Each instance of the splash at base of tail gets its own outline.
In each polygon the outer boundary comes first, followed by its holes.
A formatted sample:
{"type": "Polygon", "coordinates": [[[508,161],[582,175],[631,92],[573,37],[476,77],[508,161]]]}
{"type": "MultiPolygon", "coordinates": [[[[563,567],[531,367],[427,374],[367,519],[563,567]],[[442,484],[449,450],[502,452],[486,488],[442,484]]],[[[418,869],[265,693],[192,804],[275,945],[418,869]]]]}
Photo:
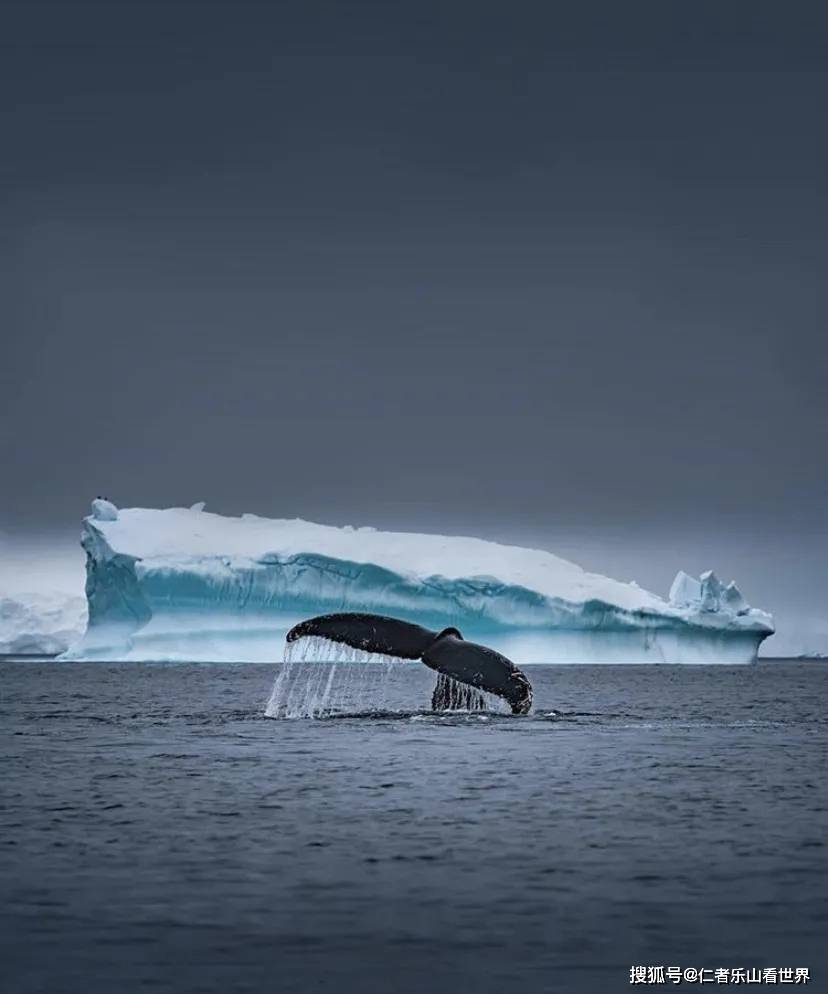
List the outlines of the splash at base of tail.
{"type": "Polygon", "coordinates": [[[415,624],[384,616],[360,613],[337,613],[311,618],[295,626],[287,634],[288,644],[304,637],[317,637],[344,644],[366,652],[418,660],[440,674],[431,705],[436,710],[462,706],[479,710],[479,695],[474,695],[475,690],[493,694],[505,700],[514,714],[528,714],[532,704],[532,688],[524,673],[506,657],[488,647],[465,641],[457,628],[447,628],[438,633],[415,624]]]}

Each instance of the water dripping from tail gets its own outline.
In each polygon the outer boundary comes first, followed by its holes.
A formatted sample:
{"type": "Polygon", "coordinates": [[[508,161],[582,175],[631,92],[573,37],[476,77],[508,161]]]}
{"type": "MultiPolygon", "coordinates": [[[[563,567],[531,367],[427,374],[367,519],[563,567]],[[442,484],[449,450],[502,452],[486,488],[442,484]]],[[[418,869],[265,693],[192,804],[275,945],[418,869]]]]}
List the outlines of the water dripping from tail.
{"type": "Polygon", "coordinates": [[[401,667],[411,668],[411,661],[364,651],[320,637],[302,637],[286,644],[281,668],[276,677],[265,711],[267,717],[290,718],[319,718],[337,715],[375,713],[389,710],[389,696],[395,676],[401,667]]]}
{"type": "Polygon", "coordinates": [[[458,681],[444,674],[438,674],[437,682],[432,697],[432,711],[461,711],[478,712],[488,710],[487,697],[483,692],[476,688],[458,681]]]}

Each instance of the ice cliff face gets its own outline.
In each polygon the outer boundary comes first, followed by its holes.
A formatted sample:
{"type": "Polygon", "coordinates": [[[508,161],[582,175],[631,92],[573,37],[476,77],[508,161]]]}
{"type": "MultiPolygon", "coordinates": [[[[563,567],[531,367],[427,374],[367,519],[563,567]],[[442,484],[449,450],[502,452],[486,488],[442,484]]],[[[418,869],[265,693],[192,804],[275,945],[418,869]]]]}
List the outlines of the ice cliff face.
{"type": "Polygon", "coordinates": [[[774,630],[771,617],[746,605],[734,584],[724,587],[711,572],[697,580],[680,572],[667,601],[638,587],[586,572],[574,564],[543,551],[501,545],[477,539],[332,527],[295,520],[271,520],[248,515],[233,519],[205,512],[203,503],[188,509],[120,509],[99,498],[84,523],[82,544],[87,554],[88,631],[70,657],[272,660],[280,658],[284,633],[293,623],[309,615],[342,610],[361,610],[400,616],[436,629],[450,625],[511,655],[518,662],[577,661],[746,661],[754,658],[759,642],[774,630]]]}

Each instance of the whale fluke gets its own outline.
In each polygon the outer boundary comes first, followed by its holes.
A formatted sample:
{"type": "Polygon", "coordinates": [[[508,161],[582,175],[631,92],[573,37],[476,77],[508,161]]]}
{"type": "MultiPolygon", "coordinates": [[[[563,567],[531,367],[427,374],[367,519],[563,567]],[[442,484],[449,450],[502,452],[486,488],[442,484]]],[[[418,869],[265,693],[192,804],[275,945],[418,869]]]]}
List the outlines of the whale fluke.
{"type": "Polygon", "coordinates": [[[418,625],[392,618],[364,613],[334,613],[311,618],[298,624],[289,631],[286,637],[288,643],[303,637],[320,637],[371,653],[391,655],[408,659],[420,659],[423,653],[434,640],[436,633],[418,625]]]}
{"type": "MultiPolygon", "coordinates": [[[[526,676],[506,657],[487,647],[464,640],[458,629],[450,627],[438,632],[398,619],[363,613],[336,613],[311,618],[295,626],[287,634],[288,643],[303,637],[320,637],[364,651],[410,659],[419,659],[428,667],[458,683],[498,696],[507,701],[515,714],[527,714],[532,705],[532,688],[526,676]]],[[[450,684],[438,682],[432,703],[435,708],[450,706],[445,702],[457,699],[456,691],[450,689],[450,684]]]]}
{"type": "Polygon", "coordinates": [[[506,700],[515,714],[527,714],[532,703],[532,688],[527,678],[517,666],[504,656],[488,647],[464,640],[456,629],[449,629],[439,634],[423,654],[422,659],[425,665],[460,682],[496,695],[506,700]]]}

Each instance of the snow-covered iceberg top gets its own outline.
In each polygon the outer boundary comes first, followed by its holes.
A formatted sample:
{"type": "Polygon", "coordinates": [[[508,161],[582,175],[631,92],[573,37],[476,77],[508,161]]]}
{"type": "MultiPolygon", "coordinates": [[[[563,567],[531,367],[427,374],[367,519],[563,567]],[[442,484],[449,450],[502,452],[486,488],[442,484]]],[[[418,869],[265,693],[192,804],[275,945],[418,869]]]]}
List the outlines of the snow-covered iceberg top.
{"type": "Polygon", "coordinates": [[[270,658],[278,658],[277,634],[304,615],[340,610],[361,610],[398,615],[437,628],[454,623],[470,637],[486,636],[508,649],[518,634],[545,659],[550,645],[537,637],[567,634],[562,652],[573,656],[573,633],[591,633],[593,644],[598,633],[636,633],[635,644],[647,642],[655,632],[741,636],[752,655],[759,641],[774,630],[771,617],[747,606],[734,584],[724,587],[711,572],[696,580],[680,572],[668,601],[635,585],[588,572],[552,553],[470,538],[321,525],[300,520],[272,520],[248,514],[235,518],[205,512],[203,503],[190,508],[122,509],[99,497],[84,522],[82,543],[87,553],[87,592],[90,620],[86,649],[97,642],[113,647],[112,631],[131,656],[176,655],[201,659],[197,643],[207,641],[202,651],[225,658],[229,638],[234,658],[247,658],[251,635],[268,639],[270,658]]]}

